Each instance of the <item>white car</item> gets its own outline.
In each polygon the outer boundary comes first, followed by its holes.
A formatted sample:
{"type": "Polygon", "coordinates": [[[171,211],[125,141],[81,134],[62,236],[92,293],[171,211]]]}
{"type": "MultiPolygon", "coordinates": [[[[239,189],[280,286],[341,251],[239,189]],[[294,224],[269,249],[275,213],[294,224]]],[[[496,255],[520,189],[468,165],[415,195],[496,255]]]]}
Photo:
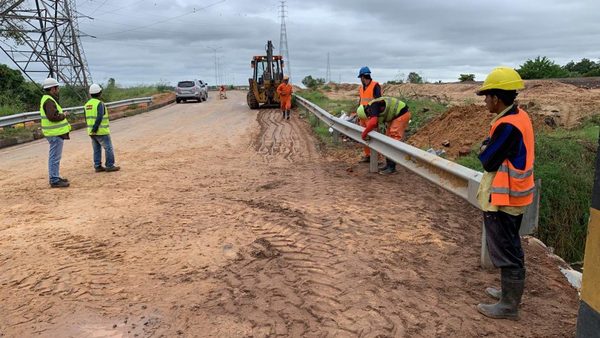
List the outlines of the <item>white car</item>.
{"type": "Polygon", "coordinates": [[[185,102],[188,100],[195,100],[199,102],[206,101],[208,98],[208,88],[207,84],[200,80],[189,80],[177,82],[176,90],[176,102],[179,103],[182,101],[185,102]]]}

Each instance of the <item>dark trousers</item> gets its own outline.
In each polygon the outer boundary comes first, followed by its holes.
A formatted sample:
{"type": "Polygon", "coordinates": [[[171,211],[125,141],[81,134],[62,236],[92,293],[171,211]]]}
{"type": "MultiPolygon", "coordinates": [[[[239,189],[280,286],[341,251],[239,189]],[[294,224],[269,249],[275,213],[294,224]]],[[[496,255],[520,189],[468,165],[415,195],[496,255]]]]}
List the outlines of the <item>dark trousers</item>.
{"type": "Polygon", "coordinates": [[[497,212],[484,212],[484,222],[486,233],[486,240],[491,260],[495,267],[500,268],[524,268],[524,254],[522,249],[519,231],[523,215],[515,216],[499,211],[497,212]]]}

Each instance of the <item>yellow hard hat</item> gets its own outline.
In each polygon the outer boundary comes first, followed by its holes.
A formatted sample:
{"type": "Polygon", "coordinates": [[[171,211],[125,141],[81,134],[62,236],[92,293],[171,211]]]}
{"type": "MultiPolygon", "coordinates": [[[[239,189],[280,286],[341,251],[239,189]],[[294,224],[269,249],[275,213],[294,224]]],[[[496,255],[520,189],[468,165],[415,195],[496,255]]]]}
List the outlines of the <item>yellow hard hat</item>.
{"type": "Polygon", "coordinates": [[[484,95],[484,91],[493,89],[508,90],[519,90],[524,88],[524,82],[518,73],[513,68],[507,67],[497,67],[491,71],[485,80],[482,87],[477,91],[477,95],[484,95]]]}
{"type": "Polygon", "coordinates": [[[284,75],[283,80],[289,80],[289,76],[288,75],[284,75]]]}
{"type": "Polygon", "coordinates": [[[356,112],[359,119],[364,120],[368,119],[367,118],[365,110],[365,106],[361,105],[360,105],[357,110],[356,112]]]}

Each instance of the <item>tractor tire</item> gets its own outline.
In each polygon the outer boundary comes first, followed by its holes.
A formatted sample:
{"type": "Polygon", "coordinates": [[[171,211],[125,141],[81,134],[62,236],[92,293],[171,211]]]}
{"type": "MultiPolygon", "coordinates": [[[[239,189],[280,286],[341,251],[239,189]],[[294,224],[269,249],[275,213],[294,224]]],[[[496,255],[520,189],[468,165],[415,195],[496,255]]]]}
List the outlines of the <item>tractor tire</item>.
{"type": "Polygon", "coordinates": [[[259,108],[259,104],[252,91],[249,91],[247,95],[247,103],[250,109],[257,109],[259,108]]]}

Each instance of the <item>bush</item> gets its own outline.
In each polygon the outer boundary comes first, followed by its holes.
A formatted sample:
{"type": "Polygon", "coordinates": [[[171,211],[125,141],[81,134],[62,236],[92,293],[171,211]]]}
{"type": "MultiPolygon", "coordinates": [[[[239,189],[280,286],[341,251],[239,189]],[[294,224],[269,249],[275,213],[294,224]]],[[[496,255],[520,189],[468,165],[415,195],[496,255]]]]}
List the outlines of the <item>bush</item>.
{"type": "Polygon", "coordinates": [[[460,74],[459,78],[458,78],[460,82],[474,81],[475,79],[475,74],[460,74]]]}
{"type": "Polygon", "coordinates": [[[564,69],[553,61],[544,56],[544,57],[537,56],[534,60],[529,59],[522,65],[520,67],[517,71],[523,79],[535,79],[556,78],[567,77],[570,75],[568,71],[564,69]]]}
{"type": "Polygon", "coordinates": [[[325,83],[325,79],[321,78],[314,78],[310,75],[308,75],[302,80],[302,84],[306,86],[307,88],[311,89],[315,89],[324,84],[325,83]]]}
{"type": "Polygon", "coordinates": [[[422,78],[418,73],[414,72],[410,72],[407,77],[407,81],[408,83],[417,84],[423,83],[423,79],[422,78]]]}

